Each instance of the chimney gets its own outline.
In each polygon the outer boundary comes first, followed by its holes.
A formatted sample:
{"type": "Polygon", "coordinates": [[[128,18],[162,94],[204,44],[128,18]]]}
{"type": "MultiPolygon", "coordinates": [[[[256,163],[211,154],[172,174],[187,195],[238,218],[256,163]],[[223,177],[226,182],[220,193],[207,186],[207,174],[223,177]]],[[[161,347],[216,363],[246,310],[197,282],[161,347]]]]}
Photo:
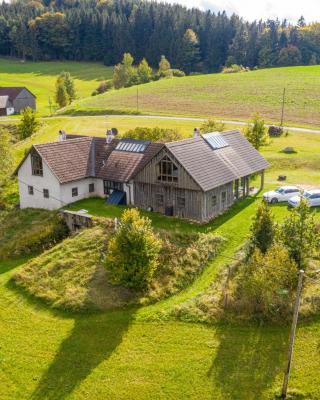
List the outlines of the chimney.
{"type": "Polygon", "coordinates": [[[109,144],[112,142],[113,138],[114,134],[113,136],[113,131],[111,130],[107,130],[106,135],[106,143],[109,144]]]}
{"type": "Polygon", "coordinates": [[[65,141],[66,139],[66,132],[63,130],[59,130],[59,141],[65,141]]]}
{"type": "Polygon", "coordinates": [[[193,135],[194,138],[196,138],[200,137],[200,129],[198,128],[194,128],[193,135]]]}

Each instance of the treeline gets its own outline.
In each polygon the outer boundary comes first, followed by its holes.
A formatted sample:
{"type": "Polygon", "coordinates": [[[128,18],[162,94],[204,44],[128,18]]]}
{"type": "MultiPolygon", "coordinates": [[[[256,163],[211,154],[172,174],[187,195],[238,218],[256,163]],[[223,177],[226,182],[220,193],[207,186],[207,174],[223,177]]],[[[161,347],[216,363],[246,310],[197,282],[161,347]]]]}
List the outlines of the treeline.
{"type": "Polygon", "coordinates": [[[275,20],[247,22],[236,15],[228,16],[224,13],[203,12],[197,9],[188,9],[179,5],[173,5],[135,0],[18,0],[0,5],[0,56],[12,56],[34,60],[55,60],[102,61],[107,65],[114,65],[120,62],[124,53],[130,52],[137,62],[145,58],[152,67],[157,67],[161,55],[165,55],[170,62],[173,68],[181,69],[187,73],[216,71],[227,65],[237,64],[252,68],[283,65],[314,64],[320,62],[320,23],[307,25],[302,17],[295,25],[275,20]]]}

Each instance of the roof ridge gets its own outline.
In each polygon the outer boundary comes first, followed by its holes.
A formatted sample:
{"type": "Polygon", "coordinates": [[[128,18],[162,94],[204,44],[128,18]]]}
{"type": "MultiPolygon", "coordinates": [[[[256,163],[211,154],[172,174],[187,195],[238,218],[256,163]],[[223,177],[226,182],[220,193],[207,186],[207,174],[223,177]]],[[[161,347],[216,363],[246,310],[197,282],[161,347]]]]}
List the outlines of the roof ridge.
{"type": "Polygon", "coordinates": [[[71,140],[67,140],[50,142],[35,144],[32,145],[35,147],[50,145],[58,145],[74,143],[81,141],[92,141],[92,138],[94,137],[88,136],[85,137],[77,138],[71,140]]]}

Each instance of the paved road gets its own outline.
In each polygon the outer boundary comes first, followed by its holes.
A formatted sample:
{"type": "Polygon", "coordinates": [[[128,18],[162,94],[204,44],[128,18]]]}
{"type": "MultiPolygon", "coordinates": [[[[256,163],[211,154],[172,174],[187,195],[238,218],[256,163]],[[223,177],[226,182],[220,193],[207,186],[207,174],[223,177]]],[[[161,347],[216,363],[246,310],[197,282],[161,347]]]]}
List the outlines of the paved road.
{"type": "MultiPolygon", "coordinates": [[[[134,118],[143,119],[156,119],[186,121],[203,122],[207,120],[207,118],[184,117],[168,116],[146,115],[120,115],[112,114],[107,116],[112,117],[134,118]]],[[[285,126],[282,128],[295,132],[303,132],[315,134],[320,134],[320,130],[305,128],[285,126]]],[[[72,117],[75,118],[79,117],[92,118],[106,118],[106,116],[102,115],[77,116],[77,115],[72,116],[66,115],[59,115],[51,117],[45,117],[39,118],[44,120],[48,119],[61,118],[68,118],[72,117]]],[[[229,125],[243,126],[247,126],[248,124],[247,122],[228,120],[216,120],[229,125]]],[[[14,120],[9,118],[4,117],[0,117],[0,122],[9,122],[14,120]]],[[[266,124],[267,128],[271,125],[266,124]]]]}

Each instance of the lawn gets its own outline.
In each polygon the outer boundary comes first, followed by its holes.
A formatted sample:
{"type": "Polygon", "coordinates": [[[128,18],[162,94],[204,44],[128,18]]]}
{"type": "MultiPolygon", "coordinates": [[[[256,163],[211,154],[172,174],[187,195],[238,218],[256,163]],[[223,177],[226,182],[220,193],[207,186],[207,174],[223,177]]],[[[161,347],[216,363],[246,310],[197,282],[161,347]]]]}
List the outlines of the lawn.
{"type": "Polygon", "coordinates": [[[52,112],[55,111],[54,101],[55,83],[58,74],[63,71],[69,71],[74,78],[77,94],[79,98],[90,96],[92,92],[98,85],[98,81],[111,78],[113,69],[98,63],[72,62],[33,62],[29,61],[23,62],[13,59],[0,58],[0,86],[25,86],[37,96],[37,110],[40,115],[50,115],[49,97],[51,99],[52,105],[52,112]]]}
{"type": "Polygon", "coordinates": [[[265,69],[245,73],[200,75],[181,78],[166,79],[138,86],[110,92],[106,94],[77,101],[69,107],[68,113],[76,113],[99,114],[108,112],[119,113],[137,113],[160,115],[213,116],[226,119],[247,120],[255,112],[261,113],[268,121],[279,124],[281,116],[281,107],[283,88],[286,87],[285,124],[304,125],[317,125],[320,121],[319,109],[320,103],[320,82],[319,78],[320,66],[304,66],[302,67],[293,67],[265,69]]]}

